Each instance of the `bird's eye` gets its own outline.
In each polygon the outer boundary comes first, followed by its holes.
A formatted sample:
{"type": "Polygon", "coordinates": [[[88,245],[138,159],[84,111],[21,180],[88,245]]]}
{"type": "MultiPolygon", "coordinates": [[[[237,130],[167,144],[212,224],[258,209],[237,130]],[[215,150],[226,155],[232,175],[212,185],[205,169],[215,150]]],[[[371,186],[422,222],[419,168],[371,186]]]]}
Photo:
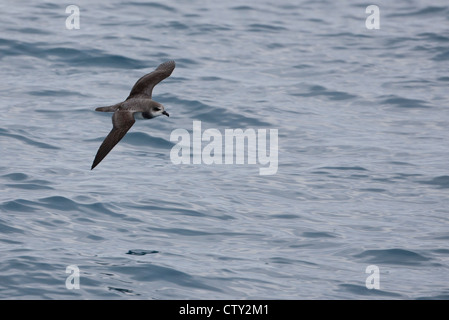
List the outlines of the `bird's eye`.
{"type": "Polygon", "coordinates": [[[155,110],[153,111],[160,111],[161,109],[157,107],[153,109],[155,110]]]}

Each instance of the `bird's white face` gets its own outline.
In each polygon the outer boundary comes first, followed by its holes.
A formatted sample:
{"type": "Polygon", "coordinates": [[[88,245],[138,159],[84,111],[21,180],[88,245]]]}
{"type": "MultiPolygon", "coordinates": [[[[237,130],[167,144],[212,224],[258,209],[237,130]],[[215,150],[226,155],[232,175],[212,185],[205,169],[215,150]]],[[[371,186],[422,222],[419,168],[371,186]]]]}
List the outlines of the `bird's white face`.
{"type": "Polygon", "coordinates": [[[151,112],[153,117],[157,117],[161,115],[167,115],[165,116],[169,117],[169,115],[165,110],[164,106],[163,105],[158,103],[158,104],[153,105],[151,108],[151,112]]]}

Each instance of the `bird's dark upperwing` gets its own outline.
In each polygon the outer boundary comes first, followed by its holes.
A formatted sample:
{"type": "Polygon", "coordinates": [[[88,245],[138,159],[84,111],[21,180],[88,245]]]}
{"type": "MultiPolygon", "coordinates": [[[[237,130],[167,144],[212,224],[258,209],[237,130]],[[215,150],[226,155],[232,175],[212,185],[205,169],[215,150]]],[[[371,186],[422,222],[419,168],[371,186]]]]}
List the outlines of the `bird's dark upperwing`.
{"type": "Polygon", "coordinates": [[[151,98],[153,89],[157,84],[166,78],[170,76],[173,71],[175,67],[175,62],[173,60],[162,63],[158,66],[154,71],[145,75],[138,80],[133,87],[129,95],[126,100],[135,97],[142,95],[146,96],[147,98],[151,98]]]}
{"type": "Polygon", "coordinates": [[[112,115],[113,128],[100,146],[92,165],[91,170],[97,166],[106,156],[113,148],[124,136],[132,126],[134,124],[135,120],[132,112],[127,111],[123,110],[118,110],[112,115]]]}

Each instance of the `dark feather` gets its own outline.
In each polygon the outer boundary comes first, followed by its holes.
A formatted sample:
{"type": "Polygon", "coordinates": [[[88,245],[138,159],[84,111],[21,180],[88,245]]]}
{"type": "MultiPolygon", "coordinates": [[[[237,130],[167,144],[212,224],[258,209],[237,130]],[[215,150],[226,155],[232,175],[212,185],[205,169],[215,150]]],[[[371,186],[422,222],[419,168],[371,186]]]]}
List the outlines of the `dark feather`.
{"type": "Polygon", "coordinates": [[[113,128],[103,142],[100,147],[97,153],[91,168],[91,170],[97,166],[106,156],[113,148],[124,136],[132,126],[135,121],[133,114],[131,112],[118,110],[113,115],[113,128]]]}
{"type": "Polygon", "coordinates": [[[138,80],[133,87],[129,95],[126,100],[139,96],[143,95],[147,98],[152,98],[152,92],[154,87],[160,82],[170,76],[173,71],[175,67],[175,61],[171,60],[161,64],[152,72],[145,75],[138,80]]]}

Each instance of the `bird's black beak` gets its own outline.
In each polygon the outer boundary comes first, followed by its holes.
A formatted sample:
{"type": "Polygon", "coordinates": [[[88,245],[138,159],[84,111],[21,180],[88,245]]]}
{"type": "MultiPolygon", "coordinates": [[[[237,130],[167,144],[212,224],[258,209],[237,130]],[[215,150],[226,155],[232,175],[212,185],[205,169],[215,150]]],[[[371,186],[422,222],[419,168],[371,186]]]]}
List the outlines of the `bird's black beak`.
{"type": "Polygon", "coordinates": [[[165,116],[169,117],[169,114],[165,111],[163,111],[162,114],[167,115],[165,116]]]}

